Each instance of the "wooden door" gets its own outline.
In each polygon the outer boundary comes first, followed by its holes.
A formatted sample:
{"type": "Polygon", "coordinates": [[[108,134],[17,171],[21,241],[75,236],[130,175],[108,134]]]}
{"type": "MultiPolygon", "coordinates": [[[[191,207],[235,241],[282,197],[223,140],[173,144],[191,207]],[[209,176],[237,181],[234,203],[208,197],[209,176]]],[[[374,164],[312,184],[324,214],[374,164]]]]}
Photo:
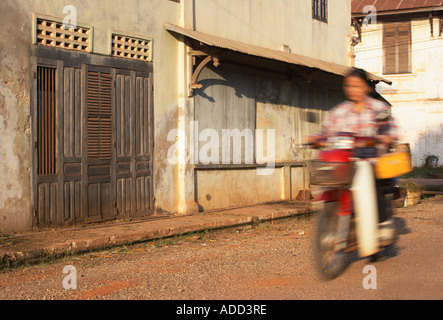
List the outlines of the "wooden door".
{"type": "Polygon", "coordinates": [[[119,214],[126,215],[140,215],[153,210],[152,149],[153,145],[152,128],[152,74],[142,73],[133,71],[117,70],[115,85],[115,124],[116,170],[115,174],[116,190],[116,206],[119,214]]]}
{"type": "MultiPolygon", "coordinates": [[[[129,217],[152,214],[153,204],[152,156],[153,148],[152,71],[142,71],[99,65],[89,65],[80,60],[52,60],[45,58],[37,57],[31,59],[31,66],[34,71],[33,94],[32,100],[33,171],[34,226],[60,225],[68,223],[102,221],[124,216],[129,217]]],[[[105,59],[109,64],[118,66],[122,59],[105,59]]]]}
{"type": "Polygon", "coordinates": [[[59,196],[57,159],[58,140],[56,139],[57,131],[56,127],[57,123],[57,104],[56,81],[57,70],[55,66],[43,66],[41,65],[36,68],[34,85],[35,93],[35,101],[33,113],[34,159],[33,163],[35,175],[34,181],[35,205],[35,218],[39,224],[50,224],[55,222],[59,219],[58,212],[59,196]]]}
{"type": "Polygon", "coordinates": [[[87,197],[87,221],[112,219],[115,215],[114,209],[113,182],[111,179],[111,167],[113,155],[112,126],[112,94],[113,80],[109,69],[87,66],[86,77],[86,133],[87,155],[87,170],[85,180],[87,180],[85,193],[87,197]]]}

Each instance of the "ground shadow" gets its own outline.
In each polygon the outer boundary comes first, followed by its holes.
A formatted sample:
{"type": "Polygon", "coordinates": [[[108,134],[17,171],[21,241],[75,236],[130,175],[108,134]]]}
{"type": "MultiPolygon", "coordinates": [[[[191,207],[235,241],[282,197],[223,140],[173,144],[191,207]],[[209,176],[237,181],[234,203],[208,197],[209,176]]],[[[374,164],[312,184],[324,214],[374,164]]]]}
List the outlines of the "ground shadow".
{"type": "Polygon", "coordinates": [[[395,229],[396,227],[397,240],[396,242],[380,250],[375,256],[371,257],[359,257],[358,250],[354,251],[349,254],[349,265],[357,261],[367,259],[371,262],[384,261],[394,257],[398,256],[403,248],[398,244],[398,240],[402,235],[407,234],[411,232],[406,223],[405,219],[398,217],[393,217],[394,223],[395,229]]]}

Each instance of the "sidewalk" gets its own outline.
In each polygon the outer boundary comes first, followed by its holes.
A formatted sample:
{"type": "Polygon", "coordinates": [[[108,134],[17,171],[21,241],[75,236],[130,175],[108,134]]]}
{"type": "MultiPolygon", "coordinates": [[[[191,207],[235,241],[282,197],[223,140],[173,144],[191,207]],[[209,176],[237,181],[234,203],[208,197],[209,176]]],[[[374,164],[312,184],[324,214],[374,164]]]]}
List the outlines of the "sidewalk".
{"type": "Polygon", "coordinates": [[[58,228],[53,230],[32,232],[16,236],[0,238],[0,269],[29,263],[33,263],[48,259],[52,259],[83,252],[168,237],[208,229],[214,229],[237,226],[275,219],[288,217],[313,211],[313,204],[309,202],[291,201],[280,202],[214,212],[183,216],[163,217],[155,217],[134,220],[130,222],[111,222],[83,227],[58,228]]]}

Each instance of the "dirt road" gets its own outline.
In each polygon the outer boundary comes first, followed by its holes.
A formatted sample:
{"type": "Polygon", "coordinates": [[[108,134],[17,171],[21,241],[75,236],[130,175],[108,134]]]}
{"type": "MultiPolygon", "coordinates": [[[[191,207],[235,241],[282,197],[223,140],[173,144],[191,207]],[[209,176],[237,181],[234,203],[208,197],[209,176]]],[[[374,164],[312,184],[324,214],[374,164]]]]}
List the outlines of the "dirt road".
{"type": "Polygon", "coordinates": [[[311,242],[313,231],[313,217],[309,215],[265,223],[256,226],[207,232],[166,239],[71,257],[48,264],[15,269],[0,274],[0,299],[147,299],[151,300],[190,299],[230,300],[235,299],[275,299],[279,300],[306,299],[443,299],[442,267],[443,263],[443,195],[425,200],[413,207],[397,209],[395,221],[400,231],[400,238],[395,247],[385,251],[382,260],[371,264],[375,273],[363,273],[364,267],[370,264],[367,259],[359,259],[356,254],[351,255],[351,264],[339,278],[329,282],[322,281],[313,268],[311,242]],[[376,289],[365,289],[364,282],[369,274],[376,275],[376,289]]]}

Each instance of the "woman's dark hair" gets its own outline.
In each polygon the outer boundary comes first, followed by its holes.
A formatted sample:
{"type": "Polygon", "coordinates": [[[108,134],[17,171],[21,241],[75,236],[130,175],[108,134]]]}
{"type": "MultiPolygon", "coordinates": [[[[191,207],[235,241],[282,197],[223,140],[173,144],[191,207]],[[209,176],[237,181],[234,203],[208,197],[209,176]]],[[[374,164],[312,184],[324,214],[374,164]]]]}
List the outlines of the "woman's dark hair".
{"type": "Polygon", "coordinates": [[[367,83],[369,87],[373,87],[372,86],[371,80],[368,77],[368,75],[366,71],[362,69],[353,67],[345,76],[345,78],[352,76],[357,77],[363,80],[367,83]]]}

